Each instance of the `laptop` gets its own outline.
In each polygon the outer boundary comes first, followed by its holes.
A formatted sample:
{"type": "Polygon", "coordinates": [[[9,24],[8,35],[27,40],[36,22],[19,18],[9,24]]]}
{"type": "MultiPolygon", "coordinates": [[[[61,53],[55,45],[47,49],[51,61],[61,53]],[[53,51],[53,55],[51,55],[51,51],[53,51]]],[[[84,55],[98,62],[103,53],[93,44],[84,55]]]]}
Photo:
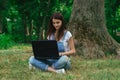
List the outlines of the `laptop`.
{"type": "Polygon", "coordinates": [[[39,60],[44,59],[58,59],[60,57],[58,51],[57,41],[53,40],[40,40],[38,41],[32,41],[32,46],[34,57],[39,60]]]}

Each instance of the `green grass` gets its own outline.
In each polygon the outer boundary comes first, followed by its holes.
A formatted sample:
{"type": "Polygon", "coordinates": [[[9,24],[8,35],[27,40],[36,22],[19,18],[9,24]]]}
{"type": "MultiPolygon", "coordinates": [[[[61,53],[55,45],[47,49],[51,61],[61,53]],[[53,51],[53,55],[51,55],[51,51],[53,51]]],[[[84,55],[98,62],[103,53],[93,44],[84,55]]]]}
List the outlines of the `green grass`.
{"type": "Polygon", "coordinates": [[[66,74],[57,74],[48,72],[44,72],[40,70],[35,70],[29,71],[28,66],[28,60],[29,58],[32,54],[32,49],[30,45],[18,45],[6,50],[0,50],[0,80],[120,80],[120,61],[117,59],[110,58],[102,59],[94,59],[86,60],[81,58],[77,56],[73,56],[71,57],[72,61],[72,68],[66,72],[68,73],[66,74]]]}

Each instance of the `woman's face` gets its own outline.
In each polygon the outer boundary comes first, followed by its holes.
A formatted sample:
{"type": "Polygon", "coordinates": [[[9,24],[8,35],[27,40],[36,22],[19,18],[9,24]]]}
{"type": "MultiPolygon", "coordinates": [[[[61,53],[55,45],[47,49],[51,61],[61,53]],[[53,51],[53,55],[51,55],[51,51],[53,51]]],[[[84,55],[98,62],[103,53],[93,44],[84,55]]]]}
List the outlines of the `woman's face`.
{"type": "Polygon", "coordinates": [[[58,30],[59,30],[62,25],[62,21],[59,19],[52,19],[52,23],[55,29],[58,30]]]}

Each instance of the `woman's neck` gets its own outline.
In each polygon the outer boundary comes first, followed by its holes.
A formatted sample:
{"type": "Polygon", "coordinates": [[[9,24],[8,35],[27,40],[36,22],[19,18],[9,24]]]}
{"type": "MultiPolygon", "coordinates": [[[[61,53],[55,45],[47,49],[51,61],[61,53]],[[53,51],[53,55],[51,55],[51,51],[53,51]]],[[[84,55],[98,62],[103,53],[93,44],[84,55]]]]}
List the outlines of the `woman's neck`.
{"type": "Polygon", "coordinates": [[[59,31],[60,30],[56,30],[55,33],[58,33],[59,31]]]}
{"type": "Polygon", "coordinates": [[[56,30],[55,33],[58,33],[59,31],[60,30],[56,30]]]}

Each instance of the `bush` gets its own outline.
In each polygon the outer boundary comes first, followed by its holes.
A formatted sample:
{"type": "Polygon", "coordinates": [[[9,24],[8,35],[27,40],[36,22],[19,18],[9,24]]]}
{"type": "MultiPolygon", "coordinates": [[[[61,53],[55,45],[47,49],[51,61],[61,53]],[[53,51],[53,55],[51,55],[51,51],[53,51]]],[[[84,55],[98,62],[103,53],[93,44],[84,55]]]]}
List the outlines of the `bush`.
{"type": "Polygon", "coordinates": [[[14,45],[14,41],[13,41],[11,36],[6,34],[0,34],[0,49],[6,49],[14,45]]]}

